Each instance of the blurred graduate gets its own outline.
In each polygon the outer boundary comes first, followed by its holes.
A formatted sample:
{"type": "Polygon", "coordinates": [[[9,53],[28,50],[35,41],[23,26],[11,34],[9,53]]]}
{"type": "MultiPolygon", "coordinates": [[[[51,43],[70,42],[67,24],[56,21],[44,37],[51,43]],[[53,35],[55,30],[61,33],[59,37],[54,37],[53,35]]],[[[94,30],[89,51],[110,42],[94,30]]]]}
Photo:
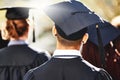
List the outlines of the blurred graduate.
{"type": "Polygon", "coordinates": [[[32,68],[34,68],[42,64],[49,59],[45,56],[45,53],[39,53],[39,54],[35,51],[28,47],[28,43],[27,45],[26,41],[28,37],[28,34],[30,26],[29,27],[28,20],[29,8],[23,7],[10,7],[8,8],[3,8],[0,10],[7,10],[6,15],[7,20],[5,24],[2,28],[1,33],[2,31],[2,38],[10,40],[7,47],[1,49],[0,52],[0,80],[23,80],[23,77],[28,70],[32,68]]]}
{"type": "Polygon", "coordinates": [[[7,46],[9,42],[9,40],[6,40],[2,39],[1,32],[0,30],[0,49],[6,47],[7,47],[7,46]]]}
{"type": "MultiPolygon", "coordinates": [[[[115,25],[118,25],[119,28],[119,24],[112,24],[115,22],[113,21],[111,25],[111,23],[104,20],[103,23],[99,23],[98,25],[99,27],[97,30],[96,25],[91,25],[93,26],[89,27],[88,31],[89,35],[89,39],[85,45],[84,45],[82,54],[83,58],[92,64],[98,67],[102,67],[103,68],[112,76],[113,80],[120,80],[120,76],[119,78],[120,72],[120,68],[119,70],[120,64],[119,65],[120,61],[120,30],[116,28],[117,26],[115,28],[115,25]],[[98,29],[100,33],[99,34],[101,35],[97,35],[98,33],[98,29]]],[[[116,23],[120,22],[119,21],[118,19],[116,23]]]]}
{"type": "Polygon", "coordinates": [[[86,42],[89,36],[88,37],[87,30],[87,26],[101,22],[100,18],[95,14],[92,12],[85,6],[81,3],[76,1],[71,0],[73,1],[68,1],[57,3],[47,7],[45,10],[45,12],[55,23],[55,25],[52,30],[57,42],[56,49],[53,54],[52,58],[49,61],[42,65],[34,69],[29,70],[26,74],[24,78],[24,80],[112,80],[111,76],[103,69],[102,68],[98,68],[92,65],[86,61],[81,57],[82,48],[83,46],[86,42]]]}

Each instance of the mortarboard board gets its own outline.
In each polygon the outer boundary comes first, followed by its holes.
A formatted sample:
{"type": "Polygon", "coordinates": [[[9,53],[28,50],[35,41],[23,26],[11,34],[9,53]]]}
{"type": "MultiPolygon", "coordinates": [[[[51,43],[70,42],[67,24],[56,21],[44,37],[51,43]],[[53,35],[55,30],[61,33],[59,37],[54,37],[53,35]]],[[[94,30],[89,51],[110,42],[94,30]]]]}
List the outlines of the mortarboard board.
{"type": "Polygon", "coordinates": [[[51,5],[45,8],[45,10],[44,10],[47,15],[54,21],[59,34],[63,37],[69,40],[75,40],[79,39],[84,35],[82,34],[86,33],[86,27],[89,26],[93,24],[98,24],[96,23],[102,22],[100,18],[101,17],[98,17],[95,13],[91,11],[83,4],[79,2],[75,1],[68,2],[66,1],[67,2],[62,2],[51,5]]]}
{"type": "MultiPolygon", "coordinates": [[[[9,19],[15,20],[16,19],[27,19],[29,16],[29,9],[33,9],[29,7],[3,7],[5,8],[0,8],[0,10],[7,10],[6,13],[6,18],[9,19]]],[[[33,42],[35,42],[35,30],[33,28],[33,42]]]]}
{"type": "Polygon", "coordinates": [[[105,46],[110,43],[110,41],[114,40],[116,38],[120,35],[120,31],[109,23],[110,22],[105,21],[101,23],[98,23],[97,27],[96,25],[92,25],[88,27],[89,41],[91,41],[93,43],[99,48],[100,56],[102,63],[101,62],[102,67],[105,67],[105,63],[106,65],[105,60],[105,53],[104,46],[105,46]]]}
{"type": "Polygon", "coordinates": [[[29,9],[31,8],[25,7],[9,7],[5,8],[0,8],[0,10],[7,10],[6,14],[6,18],[9,19],[27,19],[29,15],[29,9]]]}
{"type": "MultiPolygon", "coordinates": [[[[108,22],[106,21],[102,22],[104,23],[98,23],[100,33],[103,45],[103,46],[107,46],[105,45],[109,44],[109,42],[113,40],[120,35],[120,30],[116,28],[108,22]]],[[[98,41],[98,37],[97,32],[96,25],[92,25],[89,27],[88,28],[89,40],[93,43],[98,46],[99,45],[98,41]]]]}

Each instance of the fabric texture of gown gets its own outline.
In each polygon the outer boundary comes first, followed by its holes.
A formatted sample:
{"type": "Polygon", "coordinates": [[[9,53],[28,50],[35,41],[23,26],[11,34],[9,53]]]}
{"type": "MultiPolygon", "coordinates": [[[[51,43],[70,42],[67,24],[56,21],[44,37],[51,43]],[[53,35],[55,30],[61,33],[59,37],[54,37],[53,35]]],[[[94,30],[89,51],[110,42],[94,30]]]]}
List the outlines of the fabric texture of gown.
{"type": "Polygon", "coordinates": [[[45,56],[45,53],[39,53],[39,54],[31,49],[32,48],[27,47],[29,46],[24,44],[22,45],[12,45],[7,47],[0,50],[0,80],[23,80],[23,77],[28,70],[32,68],[34,68],[42,64],[49,59],[45,56]]]}
{"type": "Polygon", "coordinates": [[[70,59],[68,59],[54,58],[54,57],[52,58],[44,64],[40,66],[37,68],[29,70],[25,76],[24,75],[24,80],[112,80],[112,79],[108,73],[104,70],[96,67],[87,62],[80,57],[78,55],[78,57],[70,59]]]}

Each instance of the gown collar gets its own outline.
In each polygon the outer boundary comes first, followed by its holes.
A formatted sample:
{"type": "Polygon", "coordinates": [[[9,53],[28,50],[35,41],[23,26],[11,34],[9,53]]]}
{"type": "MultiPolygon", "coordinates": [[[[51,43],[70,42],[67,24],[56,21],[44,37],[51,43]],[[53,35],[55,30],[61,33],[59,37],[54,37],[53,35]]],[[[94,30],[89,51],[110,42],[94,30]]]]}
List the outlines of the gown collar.
{"type": "Polygon", "coordinates": [[[55,50],[53,56],[53,57],[58,58],[75,58],[79,56],[81,56],[81,54],[79,50],[55,50]]]}
{"type": "Polygon", "coordinates": [[[28,45],[26,41],[22,40],[11,40],[8,45],[8,46],[15,45],[28,45]]]}

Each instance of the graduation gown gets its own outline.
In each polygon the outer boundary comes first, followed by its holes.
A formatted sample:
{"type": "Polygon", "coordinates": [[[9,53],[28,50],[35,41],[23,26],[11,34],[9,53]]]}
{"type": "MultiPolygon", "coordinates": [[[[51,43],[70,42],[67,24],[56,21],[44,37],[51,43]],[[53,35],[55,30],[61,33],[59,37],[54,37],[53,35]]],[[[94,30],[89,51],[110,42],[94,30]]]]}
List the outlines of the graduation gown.
{"type": "MultiPolygon", "coordinates": [[[[120,80],[120,68],[119,70],[120,66],[120,57],[115,51],[116,48],[120,53],[120,36],[119,36],[114,40],[113,41],[113,45],[114,45],[112,48],[110,44],[108,44],[104,47],[105,51],[105,65],[104,69],[112,76],[113,80],[120,80]]],[[[84,45],[82,54],[83,58],[92,64],[98,67],[102,67],[101,64],[102,64],[101,61],[100,54],[97,46],[92,43],[89,41],[84,45]],[[89,47],[90,46],[92,47],[89,47]]]]}
{"type": "Polygon", "coordinates": [[[0,50],[0,80],[23,80],[23,77],[28,70],[32,68],[34,68],[42,64],[49,59],[45,56],[45,53],[41,53],[39,54],[31,49],[31,48],[28,47],[28,45],[12,45],[10,46],[9,46],[0,50]]]}
{"type": "Polygon", "coordinates": [[[1,30],[0,33],[0,49],[6,47],[8,45],[9,41],[10,40],[3,40],[1,34],[1,30]]]}
{"type": "Polygon", "coordinates": [[[72,58],[73,59],[68,59],[54,58],[54,57],[52,58],[44,64],[37,68],[29,70],[25,76],[24,75],[24,80],[112,80],[110,76],[105,70],[98,68],[97,68],[84,60],[80,57],[72,58]]]}

